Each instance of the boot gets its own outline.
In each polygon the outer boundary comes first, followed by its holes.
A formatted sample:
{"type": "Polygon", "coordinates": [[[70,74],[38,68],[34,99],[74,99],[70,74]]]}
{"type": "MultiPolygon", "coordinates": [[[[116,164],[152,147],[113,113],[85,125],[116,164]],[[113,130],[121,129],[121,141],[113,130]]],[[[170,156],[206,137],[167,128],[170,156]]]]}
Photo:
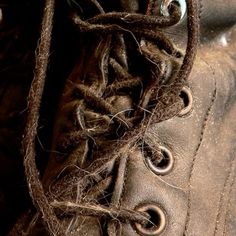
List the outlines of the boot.
{"type": "MultiPolygon", "coordinates": [[[[78,32],[78,41],[80,52],[73,69],[66,81],[55,120],[49,161],[41,180],[37,173],[33,144],[36,133],[38,111],[37,100],[41,100],[41,93],[44,68],[42,58],[48,59],[48,53],[39,52],[35,78],[30,95],[28,124],[24,141],[26,178],[36,210],[32,209],[19,220],[9,235],[64,235],[155,236],[159,235],[170,236],[191,236],[236,235],[236,159],[234,155],[236,100],[235,88],[236,70],[236,4],[232,1],[215,1],[214,4],[207,0],[171,1],[166,0],[154,1],[122,0],[114,2],[92,1],[70,2],[73,8],[71,17],[78,32]]],[[[54,5],[52,0],[48,0],[45,10],[44,23],[52,16],[54,5]]],[[[42,32],[46,32],[46,36],[50,34],[50,27],[43,24],[42,32]]],[[[42,49],[48,48],[41,42],[42,49]]],[[[49,43],[50,36],[44,40],[49,43]]]]}

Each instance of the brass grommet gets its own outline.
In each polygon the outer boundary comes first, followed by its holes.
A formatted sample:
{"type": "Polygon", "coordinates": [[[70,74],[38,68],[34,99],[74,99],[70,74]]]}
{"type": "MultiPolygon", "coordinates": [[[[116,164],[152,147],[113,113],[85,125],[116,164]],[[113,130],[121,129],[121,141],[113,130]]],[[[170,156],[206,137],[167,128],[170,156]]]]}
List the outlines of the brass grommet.
{"type": "Polygon", "coordinates": [[[149,223],[145,225],[140,225],[142,224],[135,223],[134,226],[138,234],[142,235],[143,236],[156,236],[161,234],[164,230],[166,226],[166,215],[162,209],[156,204],[144,204],[142,205],[137,207],[135,210],[145,213],[150,216],[150,221],[149,223]]]}
{"type": "Polygon", "coordinates": [[[180,99],[181,97],[185,106],[181,111],[180,110],[179,116],[183,116],[188,114],[192,109],[193,105],[193,97],[191,91],[188,87],[183,87],[181,91],[179,97],[180,95],[180,99]]]}
{"type": "Polygon", "coordinates": [[[151,157],[147,157],[146,160],[148,166],[151,170],[153,172],[157,175],[165,175],[169,173],[170,173],[173,168],[174,164],[174,158],[171,152],[166,148],[162,146],[160,146],[160,150],[161,152],[162,158],[158,163],[154,163],[151,157]]]}
{"type": "Polygon", "coordinates": [[[169,9],[168,9],[171,3],[175,3],[179,5],[181,12],[181,19],[179,20],[182,20],[186,14],[187,10],[187,7],[186,0],[162,0],[161,2],[160,11],[161,9],[161,14],[165,16],[169,16],[169,9]]]}

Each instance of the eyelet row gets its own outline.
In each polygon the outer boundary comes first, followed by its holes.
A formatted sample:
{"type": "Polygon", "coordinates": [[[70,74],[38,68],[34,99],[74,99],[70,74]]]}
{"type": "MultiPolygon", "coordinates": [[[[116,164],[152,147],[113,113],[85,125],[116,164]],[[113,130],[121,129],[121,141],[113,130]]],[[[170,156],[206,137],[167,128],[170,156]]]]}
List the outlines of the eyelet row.
{"type": "MultiPolygon", "coordinates": [[[[156,204],[152,203],[150,204],[143,204],[135,208],[137,209],[134,210],[139,211],[145,213],[150,216],[150,223],[143,225],[136,223],[133,224],[133,226],[139,235],[144,236],[156,236],[161,234],[164,230],[167,224],[166,215],[165,211],[159,206],[156,204]]],[[[172,169],[174,165],[174,160],[173,156],[170,151],[166,148],[162,146],[160,146],[160,154],[159,152],[156,156],[152,149],[148,144],[144,144],[142,147],[144,155],[145,155],[146,164],[151,171],[157,175],[165,175],[169,173],[172,169]],[[160,159],[159,157],[161,153],[162,158],[160,159]]]]}
{"type": "MultiPolygon", "coordinates": [[[[150,223],[145,226],[137,223],[134,224],[134,226],[139,235],[146,236],[156,236],[161,234],[164,230],[166,226],[167,222],[166,218],[166,214],[164,210],[156,204],[147,204],[136,207],[137,212],[138,211],[147,213],[150,217],[150,223]]],[[[146,164],[151,171],[157,175],[165,175],[169,174],[172,170],[174,166],[174,158],[170,150],[163,146],[160,146],[160,153],[162,157],[160,160],[159,155],[155,158],[155,154],[149,145],[146,144],[142,147],[145,157],[146,164]]],[[[184,87],[181,91],[179,96],[183,101],[184,107],[179,114],[179,118],[187,115],[191,112],[193,104],[193,97],[191,91],[188,87],[184,87]]]]}

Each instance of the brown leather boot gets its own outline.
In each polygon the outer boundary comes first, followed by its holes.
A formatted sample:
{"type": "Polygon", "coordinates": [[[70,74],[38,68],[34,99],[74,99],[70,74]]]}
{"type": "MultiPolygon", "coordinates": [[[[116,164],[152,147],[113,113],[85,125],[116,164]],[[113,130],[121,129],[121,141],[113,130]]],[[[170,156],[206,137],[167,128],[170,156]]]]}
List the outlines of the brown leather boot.
{"type": "MultiPolygon", "coordinates": [[[[225,235],[236,236],[236,186],[235,182],[236,162],[234,155],[235,130],[236,100],[236,30],[233,26],[236,22],[236,4],[232,1],[217,1],[213,3],[202,0],[200,5],[197,0],[179,1],[117,1],[113,3],[92,0],[79,2],[79,10],[73,16],[73,21],[79,32],[80,54],[72,72],[66,81],[65,87],[56,117],[50,159],[41,183],[34,170],[32,146],[30,141],[35,135],[32,126],[28,126],[26,134],[26,150],[25,167],[31,195],[37,210],[30,213],[16,225],[10,235],[20,235],[24,232],[28,235],[67,235],[152,236],[163,235],[170,236],[191,235],[202,236],[225,235]],[[199,23],[202,27],[199,37],[199,23]],[[200,40],[196,57],[197,44],[200,40]],[[198,19],[202,15],[200,23],[198,19]]],[[[31,96],[32,102],[28,121],[32,121],[32,114],[38,114],[32,109],[35,96],[31,96]]],[[[52,12],[52,1],[49,0],[46,15],[52,12]]],[[[39,77],[35,77],[36,84],[43,76],[39,72],[39,77]]]]}

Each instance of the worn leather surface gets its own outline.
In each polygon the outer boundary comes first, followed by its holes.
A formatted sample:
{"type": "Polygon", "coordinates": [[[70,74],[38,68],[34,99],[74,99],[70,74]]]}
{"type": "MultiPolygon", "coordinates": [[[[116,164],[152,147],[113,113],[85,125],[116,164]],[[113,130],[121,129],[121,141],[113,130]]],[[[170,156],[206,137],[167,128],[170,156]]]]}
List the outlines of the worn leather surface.
{"type": "MultiPolygon", "coordinates": [[[[163,209],[166,215],[167,223],[165,230],[160,235],[183,235],[198,236],[227,235],[231,236],[235,235],[235,221],[236,217],[235,204],[236,199],[235,190],[236,159],[235,157],[236,125],[235,120],[236,108],[236,41],[235,28],[221,30],[216,36],[201,41],[197,57],[188,84],[193,96],[193,105],[191,113],[182,117],[177,116],[163,122],[150,126],[144,140],[153,147],[164,146],[170,150],[174,158],[174,169],[166,176],[157,176],[147,167],[144,154],[138,149],[128,157],[124,178],[118,181],[123,181],[123,185],[120,186],[122,193],[118,203],[119,207],[131,210],[142,204],[157,204],[163,209]]],[[[99,222],[94,220],[91,228],[91,220],[82,221],[78,231],[78,235],[100,235],[99,230],[94,230],[95,228],[99,229],[99,222]]],[[[122,223],[117,230],[117,235],[130,236],[142,235],[130,224],[122,223]]]]}
{"type": "MultiPolygon", "coordinates": [[[[145,164],[144,158],[140,151],[132,155],[128,162],[121,206],[133,208],[142,203],[154,202],[161,205],[166,211],[168,225],[162,235],[183,235],[187,216],[189,221],[187,228],[186,235],[227,235],[231,236],[235,235],[235,221],[236,217],[235,204],[236,199],[235,188],[236,160],[235,156],[236,126],[235,120],[236,108],[235,98],[236,76],[236,62],[235,57],[236,53],[235,32],[232,30],[206,44],[202,44],[189,80],[189,86],[192,91],[194,102],[192,112],[186,117],[176,117],[150,127],[147,137],[148,142],[154,145],[161,145],[166,147],[174,154],[175,162],[173,171],[165,176],[156,176],[145,164]],[[222,38],[229,43],[222,45],[222,38]],[[188,203],[188,189],[190,185],[190,194],[188,203]]],[[[122,235],[138,235],[130,225],[124,225],[122,235]]]]}
{"type": "MultiPolygon", "coordinates": [[[[142,204],[157,204],[164,210],[167,220],[166,228],[162,234],[167,236],[174,235],[178,236],[182,235],[199,236],[225,235],[234,236],[236,232],[236,201],[235,186],[236,160],[235,156],[236,128],[235,118],[236,108],[236,29],[231,29],[225,33],[220,34],[212,40],[201,44],[188,85],[192,92],[193,98],[193,107],[190,113],[182,117],[177,116],[165,121],[151,126],[148,131],[144,140],[153,147],[163,146],[169,149],[174,157],[175,162],[173,170],[167,176],[157,176],[147,167],[144,155],[141,150],[136,150],[128,159],[123,180],[122,195],[118,205],[123,208],[133,209],[142,204]]],[[[140,234],[129,224],[121,224],[121,236],[135,236],[140,234]]],[[[83,230],[79,229],[79,233],[83,235],[94,235],[94,228],[90,228],[90,220],[82,222],[83,230]]]]}
{"type": "MultiPolygon", "coordinates": [[[[236,32],[235,27],[223,31],[210,39],[201,41],[200,47],[188,85],[192,92],[194,102],[192,110],[188,115],[181,117],[177,116],[161,123],[152,125],[144,138],[146,142],[152,146],[165,146],[172,152],[175,162],[172,172],[165,176],[157,176],[147,167],[144,156],[141,150],[136,150],[128,159],[122,188],[122,196],[119,202],[119,206],[124,208],[133,209],[142,204],[157,204],[164,209],[167,219],[167,225],[162,235],[181,235],[200,236],[225,235],[232,236],[236,235],[236,186],[235,182],[236,166],[235,147],[236,137],[236,125],[235,120],[236,108],[236,32]]],[[[135,236],[140,234],[129,224],[121,224],[121,236],[135,236]]],[[[87,233],[90,234],[92,229],[87,226],[87,233]]]]}
{"type": "MultiPolygon", "coordinates": [[[[162,235],[183,235],[200,236],[225,235],[234,236],[236,230],[235,225],[236,213],[235,202],[236,204],[235,185],[236,163],[235,153],[236,131],[235,115],[236,111],[236,40],[235,30],[233,28],[206,43],[201,43],[191,76],[188,85],[192,92],[193,98],[193,106],[190,114],[181,117],[177,116],[165,121],[151,126],[143,139],[153,147],[164,146],[170,150],[175,160],[173,169],[167,176],[157,176],[148,168],[142,151],[137,149],[128,158],[122,187],[122,194],[118,204],[121,208],[134,209],[141,204],[157,204],[164,210],[167,220],[167,225],[162,235]]],[[[91,220],[83,221],[78,231],[81,235],[99,235],[98,231],[94,232],[94,227],[99,228],[99,222],[91,228],[91,220]]],[[[123,236],[135,236],[140,234],[130,224],[122,223],[119,230],[123,236]]]]}
{"type": "MultiPolygon", "coordinates": [[[[143,139],[153,147],[164,146],[170,150],[175,160],[173,169],[167,176],[157,176],[148,168],[142,151],[137,149],[128,158],[124,178],[120,175],[119,183],[124,182],[120,187],[122,192],[118,205],[123,208],[133,209],[141,204],[157,204],[164,210],[167,220],[167,225],[162,235],[194,235],[198,236],[227,235],[232,236],[236,235],[236,186],[235,181],[236,167],[235,154],[236,124],[235,120],[236,112],[236,32],[235,28],[230,28],[235,22],[234,5],[233,1],[208,3],[210,1],[202,0],[202,31],[200,47],[188,85],[192,92],[194,101],[192,111],[188,115],[181,117],[177,116],[161,123],[152,125],[143,139]]],[[[78,230],[78,235],[101,235],[101,229],[100,222],[95,218],[81,219],[81,224],[78,230]]],[[[117,231],[117,235],[130,236],[139,235],[132,225],[123,222],[117,231]]],[[[46,175],[55,176],[52,172],[46,174],[45,181],[50,181],[46,175]]],[[[176,35],[177,40],[181,40],[180,34],[176,35]]],[[[182,41],[178,44],[182,47],[182,41]]]]}

